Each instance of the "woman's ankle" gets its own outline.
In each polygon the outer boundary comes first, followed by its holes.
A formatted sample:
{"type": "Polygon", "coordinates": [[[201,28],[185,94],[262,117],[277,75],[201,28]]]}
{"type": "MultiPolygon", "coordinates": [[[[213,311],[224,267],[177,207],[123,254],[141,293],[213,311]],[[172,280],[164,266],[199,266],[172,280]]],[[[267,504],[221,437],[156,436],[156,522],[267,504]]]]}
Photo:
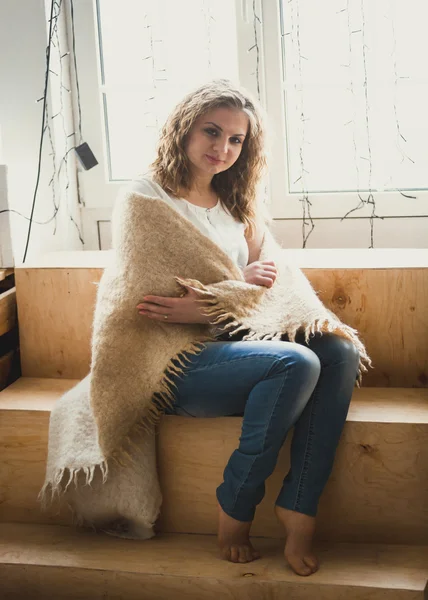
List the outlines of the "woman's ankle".
{"type": "Polygon", "coordinates": [[[307,532],[309,534],[314,534],[316,523],[316,517],[312,516],[293,510],[284,508],[276,504],[274,508],[276,516],[289,532],[296,530],[307,532]]]}

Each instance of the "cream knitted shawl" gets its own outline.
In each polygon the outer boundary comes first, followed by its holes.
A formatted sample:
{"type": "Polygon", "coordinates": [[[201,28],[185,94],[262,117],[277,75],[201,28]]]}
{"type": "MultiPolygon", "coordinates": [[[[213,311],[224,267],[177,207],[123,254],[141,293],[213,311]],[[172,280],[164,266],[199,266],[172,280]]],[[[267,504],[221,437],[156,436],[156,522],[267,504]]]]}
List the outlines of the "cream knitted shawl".
{"type": "Polygon", "coordinates": [[[150,320],[140,316],[135,308],[145,295],[180,296],[183,282],[197,290],[201,304],[213,323],[232,333],[247,330],[244,340],[279,340],[285,333],[292,342],[298,329],[304,331],[306,339],[315,332],[333,332],[352,341],[360,352],[359,377],[371,362],[355,330],[344,324],[322,304],[306,278],[298,268],[288,263],[286,250],[281,249],[268,229],[263,242],[260,258],[275,260],[279,275],[271,289],[246,283],[240,270],[223,251],[175,209],[162,200],[130,192],[116,203],[112,218],[114,261],[105,270],[99,284],[93,326],[91,371],[87,377],[58,400],[51,414],[46,479],[39,497],[45,507],[53,498],[65,496],[78,523],[91,525],[113,534],[128,537],[150,538],[154,535],[153,526],[159,514],[162,498],[156,469],[155,430],[162,413],[162,406],[170,406],[174,400],[174,385],[170,375],[184,371],[188,356],[203,351],[205,341],[214,341],[213,328],[204,324],[177,324],[150,320]],[[128,522],[126,530],[120,531],[119,523],[128,522]],[[154,403],[154,393],[162,400],[154,403]]]}

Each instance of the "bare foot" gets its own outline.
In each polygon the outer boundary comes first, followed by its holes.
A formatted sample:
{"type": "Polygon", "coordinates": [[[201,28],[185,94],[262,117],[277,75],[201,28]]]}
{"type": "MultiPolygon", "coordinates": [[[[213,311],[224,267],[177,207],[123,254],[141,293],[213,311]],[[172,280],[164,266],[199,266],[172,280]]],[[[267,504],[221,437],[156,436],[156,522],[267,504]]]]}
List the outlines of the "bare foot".
{"type": "Polygon", "coordinates": [[[275,505],[275,513],[278,519],[284,526],[286,533],[286,541],[284,555],[286,560],[296,574],[306,576],[313,574],[318,570],[319,566],[318,559],[312,551],[312,541],[315,530],[315,517],[311,517],[307,515],[283,508],[275,505]]]}
{"type": "Polygon", "coordinates": [[[260,553],[254,549],[249,539],[249,534],[252,522],[244,522],[236,520],[225,513],[218,502],[217,503],[219,512],[218,543],[221,553],[223,559],[236,563],[243,563],[250,562],[260,557],[260,553]]]}

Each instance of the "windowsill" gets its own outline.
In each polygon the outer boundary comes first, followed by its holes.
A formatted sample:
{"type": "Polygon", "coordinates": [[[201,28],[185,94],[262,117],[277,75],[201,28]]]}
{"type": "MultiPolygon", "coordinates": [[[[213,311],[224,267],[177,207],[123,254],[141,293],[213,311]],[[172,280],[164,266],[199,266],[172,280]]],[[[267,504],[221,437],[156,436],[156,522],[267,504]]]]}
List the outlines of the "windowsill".
{"type": "MultiPolygon", "coordinates": [[[[405,268],[428,268],[428,249],[399,248],[385,249],[353,249],[348,248],[344,249],[286,249],[292,263],[304,269],[382,269],[405,268]]],[[[111,262],[113,255],[113,250],[106,251],[66,251],[47,253],[33,258],[29,258],[26,263],[17,265],[15,269],[42,268],[104,268],[111,262]]]]}

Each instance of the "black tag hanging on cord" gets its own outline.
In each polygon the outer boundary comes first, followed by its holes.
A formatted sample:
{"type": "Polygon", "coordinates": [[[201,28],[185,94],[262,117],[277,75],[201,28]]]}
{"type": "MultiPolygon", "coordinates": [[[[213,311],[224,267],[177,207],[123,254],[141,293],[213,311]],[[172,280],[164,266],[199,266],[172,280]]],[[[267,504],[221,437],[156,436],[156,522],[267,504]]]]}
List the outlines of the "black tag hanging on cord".
{"type": "Polygon", "coordinates": [[[88,144],[85,142],[75,148],[75,151],[78,157],[81,164],[85,170],[89,170],[98,164],[98,162],[88,144]]]}

